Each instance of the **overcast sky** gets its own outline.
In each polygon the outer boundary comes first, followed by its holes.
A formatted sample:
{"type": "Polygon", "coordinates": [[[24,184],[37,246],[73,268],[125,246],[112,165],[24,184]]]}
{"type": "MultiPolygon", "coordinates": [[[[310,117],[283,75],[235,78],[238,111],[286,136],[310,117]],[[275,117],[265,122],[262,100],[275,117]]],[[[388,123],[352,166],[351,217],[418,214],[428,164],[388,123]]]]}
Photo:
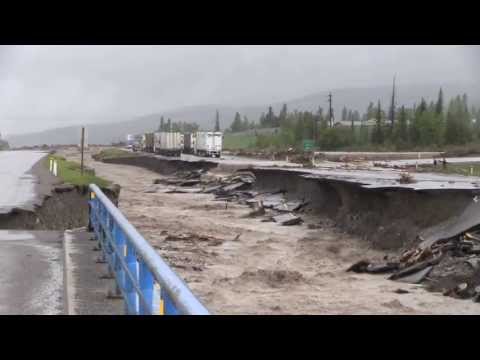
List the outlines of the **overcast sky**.
{"type": "Polygon", "coordinates": [[[0,46],[0,132],[9,134],[29,132],[54,127],[119,119],[169,110],[185,106],[210,104],[231,105],[267,104],[299,97],[315,92],[337,88],[364,87],[390,84],[395,72],[398,83],[453,82],[475,82],[479,80],[480,47],[450,46],[258,46],[0,46]]]}

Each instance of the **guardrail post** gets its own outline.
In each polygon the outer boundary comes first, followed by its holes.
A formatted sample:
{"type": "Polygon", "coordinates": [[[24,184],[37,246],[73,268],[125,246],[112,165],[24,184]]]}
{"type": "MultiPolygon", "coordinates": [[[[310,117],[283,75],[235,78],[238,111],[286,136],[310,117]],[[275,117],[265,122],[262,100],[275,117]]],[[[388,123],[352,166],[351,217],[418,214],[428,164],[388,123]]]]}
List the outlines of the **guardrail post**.
{"type": "Polygon", "coordinates": [[[164,314],[167,315],[179,315],[178,311],[169,296],[165,289],[161,289],[161,297],[163,302],[164,314]]]}
{"type": "MultiPolygon", "coordinates": [[[[126,304],[126,308],[127,314],[137,314],[138,302],[138,296],[135,289],[134,284],[130,276],[126,276],[126,295],[127,299],[126,304]]],[[[128,270],[134,279],[138,281],[137,261],[136,257],[135,250],[131,244],[127,242],[127,249],[126,262],[128,270]]]]}
{"type": "Polygon", "coordinates": [[[145,303],[141,302],[140,305],[140,315],[149,315],[153,313],[153,308],[152,310],[153,302],[154,278],[148,267],[142,259],[139,264],[139,272],[140,288],[142,292],[145,303]]]}
{"type": "Polygon", "coordinates": [[[114,237],[117,249],[119,253],[118,257],[121,257],[116,259],[114,270],[117,275],[118,273],[116,285],[115,291],[116,289],[116,295],[121,295],[124,290],[126,289],[126,285],[125,272],[122,266],[122,261],[124,261],[126,257],[126,241],[124,233],[115,225],[114,233],[114,237]]]}

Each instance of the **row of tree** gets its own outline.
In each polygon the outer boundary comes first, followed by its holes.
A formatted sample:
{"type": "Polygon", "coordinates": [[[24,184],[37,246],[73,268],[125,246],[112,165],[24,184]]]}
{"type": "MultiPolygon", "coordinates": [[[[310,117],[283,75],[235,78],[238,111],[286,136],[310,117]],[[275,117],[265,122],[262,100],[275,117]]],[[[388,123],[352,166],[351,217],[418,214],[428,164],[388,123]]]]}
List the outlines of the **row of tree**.
{"type": "MultiPolygon", "coordinates": [[[[180,121],[178,122],[172,121],[169,117],[166,122],[164,116],[161,116],[159,125],[156,131],[163,132],[181,132],[186,133],[191,132],[195,132],[199,130],[199,125],[193,121],[192,123],[180,121]]],[[[214,131],[220,131],[220,117],[217,109],[215,118],[214,131]]]]}
{"type": "Polygon", "coordinates": [[[162,132],[194,132],[199,130],[199,125],[195,123],[190,123],[181,121],[177,122],[173,121],[169,118],[165,121],[163,116],[162,115],[157,131],[162,132]]]}
{"type": "Polygon", "coordinates": [[[436,102],[427,103],[423,98],[411,107],[403,106],[396,108],[395,89],[394,84],[391,101],[388,108],[384,110],[380,101],[375,104],[371,101],[364,114],[344,107],[341,114],[341,122],[330,121],[334,116],[320,107],[315,112],[307,111],[297,111],[289,112],[285,103],[277,116],[270,106],[267,112],[260,116],[258,123],[251,122],[237,112],[229,131],[236,132],[257,128],[279,128],[276,132],[269,135],[257,135],[257,145],[261,147],[279,147],[300,146],[304,140],[313,140],[318,147],[324,149],[353,148],[380,148],[405,149],[415,147],[439,147],[449,144],[461,145],[480,138],[480,110],[473,107],[469,108],[467,95],[453,97],[445,107],[443,92],[441,88],[436,102]]]}

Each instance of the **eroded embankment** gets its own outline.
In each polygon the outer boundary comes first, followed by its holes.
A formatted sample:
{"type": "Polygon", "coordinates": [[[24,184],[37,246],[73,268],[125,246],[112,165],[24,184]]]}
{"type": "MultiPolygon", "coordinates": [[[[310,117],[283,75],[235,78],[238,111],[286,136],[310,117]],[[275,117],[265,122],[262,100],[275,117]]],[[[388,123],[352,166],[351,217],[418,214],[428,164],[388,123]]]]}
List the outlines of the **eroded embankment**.
{"type": "Polygon", "coordinates": [[[258,189],[285,189],[288,197],[310,200],[307,211],[327,216],[334,220],[336,224],[350,233],[360,236],[372,242],[375,247],[383,249],[392,249],[404,247],[414,241],[419,233],[425,229],[442,222],[462,212],[472,201],[473,195],[471,191],[438,190],[426,191],[416,191],[408,189],[369,189],[363,188],[359,185],[341,181],[304,178],[300,174],[278,169],[267,170],[263,169],[252,169],[257,178],[255,185],[258,189]]]}
{"type": "MultiPolygon", "coordinates": [[[[88,186],[77,186],[62,184],[61,179],[52,175],[47,168],[48,164],[45,156],[36,163],[28,173],[32,175],[36,178],[35,185],[35,200],[21,208],[14,208],[8,213],[0,214],[0,229],[17,230],[54,230],[63,231],[69,229],[83,227],[88,224],[88,186]]],[[[120,189],[119,185],[113,185],[107,188],[102,188],[102,191],[116,204],[118,200],[120,189]]]]}
{"type": "MultiPolygon", "coordinates": [[[[352,234],[357,235],[372,243],[378,249],[396,249],[408,246],[415,241],[419,233],[430,227],[443,222],[460,213],[472,202],[473,192],[465,190],[440,190],[418,191],[404,188],[388,189],[369,189],[361,187],[361,185],[337,180],[304,178],[301,172],[294,172],[279,168],[263,169],[248,168],[256,175],[255,189],[264,191],[287,190],[287,198],[308,200],[310,205],[305,209],[313,215],[326,216],[334,221],[338,226],[352,234]]],[[[169,160],[151,156],[139,156],[137,157],[109,159],[104,162],[138,166],[165,175],[170,175],[177,171],[188,171],[201,169],[212,170],[218,167],[217,163],[206,161],[192,162],[175,159],[169,160]]],[[[222,165],[222,171],[227,169],[222,165]]]]}
{"type": "MultiPolygon", "coordinates": [[[[88,187],[62,186],[56,186],[53,190],[51,194],[46,196],[42,204],[32,211],[20,209],[14,209],[10,212],[6,214],[0,214],[0,229],[17,230],[64,230],[82,227],[86,226],[89,222],[88,203],[88,187]]],[[[118,201],[119,190],[115,188],[110,189],[105,188],[101,190],[115,203],[118,201]]]]}

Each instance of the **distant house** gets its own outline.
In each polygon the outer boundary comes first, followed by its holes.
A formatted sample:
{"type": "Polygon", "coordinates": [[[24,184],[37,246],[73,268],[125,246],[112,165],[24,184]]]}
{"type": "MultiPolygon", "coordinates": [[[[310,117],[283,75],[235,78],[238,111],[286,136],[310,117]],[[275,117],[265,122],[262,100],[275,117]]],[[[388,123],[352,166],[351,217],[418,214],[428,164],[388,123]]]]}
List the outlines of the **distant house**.
{"type": "MultiPolygon", "coordinates": [[[[366,121],[356,121],[354,122],[354,126],[374,126],[376,123],[376,119],[373,118],[366,121]]],[[[339,120],[341,121],[336,121],[334,124],[335,127],[351,127],[351,121],[345,121],[339,120]]]]}

